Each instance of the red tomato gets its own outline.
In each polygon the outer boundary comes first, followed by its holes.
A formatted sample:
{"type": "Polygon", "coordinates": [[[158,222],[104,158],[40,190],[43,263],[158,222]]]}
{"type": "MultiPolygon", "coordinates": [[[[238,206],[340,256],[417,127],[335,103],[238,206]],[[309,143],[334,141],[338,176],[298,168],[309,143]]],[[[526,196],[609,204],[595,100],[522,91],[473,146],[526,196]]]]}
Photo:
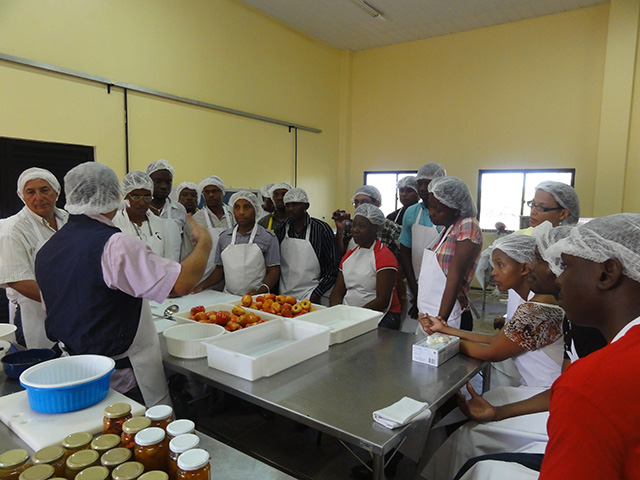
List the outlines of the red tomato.
{"type": "Polygon", "coordinates": [[[226,326],[231,319],[231,313],[227,311],[218,311],[215,317],[215,323],[219,325],[226,326]]]}
{"type": "Polygon", "coordinates": [[[205,310],[204,306],[198,306],[191,308],[191,315],[194,315],[200,312],[205,312],[205,310]]]}

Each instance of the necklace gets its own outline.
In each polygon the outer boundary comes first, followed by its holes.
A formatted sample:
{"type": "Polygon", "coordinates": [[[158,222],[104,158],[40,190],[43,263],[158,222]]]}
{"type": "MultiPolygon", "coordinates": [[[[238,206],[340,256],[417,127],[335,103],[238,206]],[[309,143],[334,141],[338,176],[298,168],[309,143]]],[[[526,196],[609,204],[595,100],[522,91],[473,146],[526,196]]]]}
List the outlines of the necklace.
{"type": "Polygon", "coordinates": [[[159,216],[161,211],[162,211],[162,207],[158,208],[150,204],[149,206],[153,213],[159,216]]]}

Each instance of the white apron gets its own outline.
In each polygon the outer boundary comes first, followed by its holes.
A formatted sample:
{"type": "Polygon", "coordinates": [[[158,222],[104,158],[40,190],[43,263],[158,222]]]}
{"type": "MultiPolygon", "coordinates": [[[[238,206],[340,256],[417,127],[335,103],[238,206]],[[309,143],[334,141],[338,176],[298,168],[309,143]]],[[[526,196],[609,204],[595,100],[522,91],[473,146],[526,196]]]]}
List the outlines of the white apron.
{"type": "MultiPolygon", "coordinates": [[[[27,348],[51,348],[55,343],[48,339],[45,330],[45,321],[46,313],[41,302],[34,301],[18,292],[14,289],[7,289],[7,294],[8,298],[19,305],[22,325],[23,334],[27,348]]],[[[33,226],[38,240],[33,254],[34,258],[39,250],[48,240],[43,236],[39,226],[32,217],[28,215],[29,220],[33,226]]],[[[16,308],[12,308],[10,314],[10,319],[13,323],[16,308]]]]}
{"type": "Polygon", "coordinates": [[[513,361],[521,377],[522,384],[529,387],[533,387],[550,388],[553,382],[557,379],[561,372],[564,350],[564,340],[562,335],[555,342],[540,349],[532,351],[528,351],[518,356],[514,357],[513,361]]]}
{"type": "Polygon", "coordinates": [[[320,264],[316,254],[309,240],[311,223],[308,224],[306,231],[305,239],[291,238],[286,231],[285,236],[280,246],[281,265],[280,282],[280,293],[292,296],[297,299],[310,299],[311,295],[319,283],[321,274],[320,264]]]}
{"type": "Polygon", "coordinates": [[[138,328],[132,343],[127,352],[113,358],[116,360],[120,358],[129,357],[137,383],[140,389],[147,407],[160,404],[172,405],[165,376],[157,330],[152,319],[148,300],[143,300],[138,328]]]}
{"type": "Polygon", "coordinates": [[[163,238],[154,232],[151,226],[150,213],[147,211],[146,220],[139,226],[131,220],[125,208],[120,210],[119,210],[113,220],[114,225],[121,229],[125,233],[138,238],[143,242],[150,247],[153,252],[158,255],[164,257],[165,255],[165,246],[163,238]]]}
{"type": "Polygon", "coordinates": [[[249,239],[249,243],[237,245],[235,244],[238,227],[234,228],[230,245],[225,248],[221,255],[224,270],[225,282],[224,292],[236,295],[245,295],[249,290],[258,289],[263,281],[266,271],[265,259],[259,246],[253,243],[258,227],[257,222],[254,226],[249,239]]]}
{"type": "Polygon", "coordinates": [[[430,227],[419,224],[419,223],[423,209],[421,207],[414,223],[411,227],[412,243],[411,252],[412,264],[416,280],[419,279],[422,261],[424,252],[435,244],[438,238],[438,232],[435,226],[430,227]]]}
{"type": "Polygon", "coordinates": [[[352,306],[361,307],[368,303],[376,298],[376,285],[377,281],[374,248],[377,242],[375,240],[372,247],[367,249],[357,246],[357,249],[344,261],[342,270],[344,281],[347,291],[343,300],[343,304],[352,306]]]}
{"type": "MultiPolygon", "coordinates": [[[[445,290],[447,278],[437,260],[436,253],[441,247],[448,236],[452,226],[450,226],[444,233],[440,241],[434,250],[424,250],[420,276],[418,282],[418,299],[417,304],[419,312],[428,314],[432,316],[437,316],[440,309],[443,294],[445,290]]],[[[462,308],[457,298],[447,321],[448,325],[454,328],[459,328],[461,319],[462,308]]],[[[426,333],[420,324],[419,324],[416,330],[416,335],[426,336],[426,333]]]]}
{"type": "Polygon", "coordinates": [[[204,274],[202,279],[206,279],[211,274],[215,268],[215,261],[214,263],[216,249],[219,239],[220,234],[225,230],[234,227],[230,218],[230,213],[227,209],[225,212],[225,217],[227,225],[227,228],[221,227],[214,227],[209,215],[214,215],[214,213],[210,211],[208,207],[205,207],[203,211],[207,228],[212,240],[212,247],[207,262],[204,274]]]}

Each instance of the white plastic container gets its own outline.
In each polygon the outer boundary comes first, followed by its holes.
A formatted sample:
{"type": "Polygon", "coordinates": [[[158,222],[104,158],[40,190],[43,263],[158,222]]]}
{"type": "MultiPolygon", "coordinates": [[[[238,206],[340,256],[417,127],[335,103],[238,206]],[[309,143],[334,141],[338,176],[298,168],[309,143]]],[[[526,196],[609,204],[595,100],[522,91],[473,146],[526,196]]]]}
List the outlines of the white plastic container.
{"type": "Polygon", "coordinates": [[[337,305],[332,307],[321,310],[300,316],[293,319],[295,321],[302,321],[329,327],[331,329],[330,344],[342,343],[363,334],[376,329],[384,313],[373,310],[363,308],[344,305],[337,305]]]}
{"type": "Polygon", "coordinates": [[[226,331],[222,326],[213,324],[194,322],[176,325],[165,330],[163,333],[167,341],[167,349],[169,354],[181,358],[191,359],[207,357],[206,349],[201,342],[224,334],[226,331]]]}
{"type": "Polygon", "coordinates": [[[413,345],[412,354],[412,360],[421,363],[423,363],[437,367],[456,355],[459,351],[460,345],[460,340],[458,337],[445,335],[437,333],[422,339],[413,345]]]}
{"type": "Polygon", "coordinates": [[[244,329],[233,334],[215,338],[203,342],[206,347],[209,366],[233,375],[252,381],[266,376],[270,376],[328,350],[330,333],[330,328],[306,322],[300,322],[278,318],[265,323],[244,329]]]}

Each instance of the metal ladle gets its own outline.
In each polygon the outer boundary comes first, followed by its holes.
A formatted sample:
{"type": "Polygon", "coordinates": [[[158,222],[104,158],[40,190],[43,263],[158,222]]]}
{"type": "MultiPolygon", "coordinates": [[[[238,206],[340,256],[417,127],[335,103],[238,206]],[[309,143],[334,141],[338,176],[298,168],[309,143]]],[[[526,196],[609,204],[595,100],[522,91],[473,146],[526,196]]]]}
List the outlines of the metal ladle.
{"type": "Polygon", "coordinates": [[[178,312],[180,307],[176,304],[171,304],[163,311],[164,318],[167,318],[172,319],[173,314],[178,312]]]}

